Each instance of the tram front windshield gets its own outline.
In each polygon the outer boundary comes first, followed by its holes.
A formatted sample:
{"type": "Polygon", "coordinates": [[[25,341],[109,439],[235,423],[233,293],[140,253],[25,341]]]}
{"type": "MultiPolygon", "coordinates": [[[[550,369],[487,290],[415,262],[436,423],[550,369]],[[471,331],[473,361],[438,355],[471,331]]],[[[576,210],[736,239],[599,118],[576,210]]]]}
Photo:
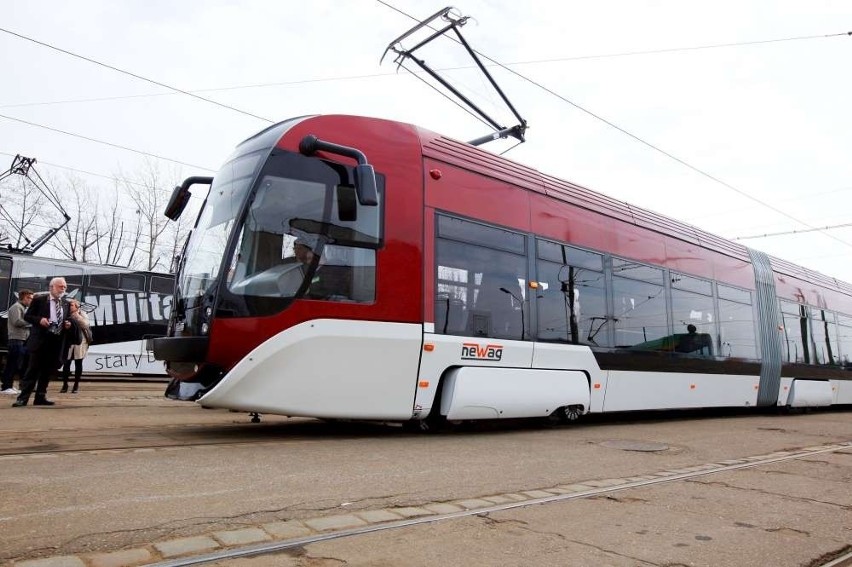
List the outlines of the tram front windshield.
{"type": "Polygon", "coordinates": [[[234,174],[222,184],[215,182],[206,206],[187,255],[182,282],[188,294],[202,294],[212,283],[213,275],[222,267],[224,281],[219,290],[219,306],[232,316],[258,316],[275,314],[297,298],[360,303],[375,300],[375,254],[379,244],[380,206],[362,206],[358,203],[350,169],[334,163],[287,152],[276,152],[269,159],[258,176],[247,206],[242,207],[248,191],[248,182],[239,173],[255,169],[255,163],[231,163],[234,174]],[[241,222],[235,223],[241,209],[245,209],[241,222]],[[226,262],[221,262],[228,250],[232,250],[226,262]]]}

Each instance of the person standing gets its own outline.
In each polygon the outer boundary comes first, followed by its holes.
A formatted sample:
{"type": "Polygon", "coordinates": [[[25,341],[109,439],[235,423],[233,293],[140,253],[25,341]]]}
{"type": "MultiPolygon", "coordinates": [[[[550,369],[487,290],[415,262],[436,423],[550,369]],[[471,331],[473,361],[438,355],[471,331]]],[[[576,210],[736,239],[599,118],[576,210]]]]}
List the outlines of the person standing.
{"type": "Polygon", "coordinates": [[[73,360],[75,366],[74,375],[74,383],[71,393],[74,394],[78,393],[80,380],[82,374],[83,360],[85,358],[92,340],[91,330],[86,313],[80,309],[79,301],[73,300],[69,302],[70,310],[70,318],[76,325],[80,332],[80,344],[71,344],[67,350],[62,373],[63,384],[60,393],[64,393],[68,392],[68,383],[71,363],[73,360]]]}
{"type": "Polygon", "coordinates": [[[27,353],[25,344],[28,337],[31,324],[24,319],[24,315],[32,300],[33,292],[27,289],[20,289],[17,294],[18,300],[8,310],[7,326],[8,330],[8,350],[6,366],[2,376],[2,384],[0,384],[0,393],[16,395],[21,392],[14,388],[14,375],[19,372],[23,373],[27,367],[27,353]]]}
{"type": "Polygon", "coordinates": [[[31,323],[32,327],[27,343],[30,359],[24,379],[21,383],[21,391],[12,407],[27,406],[31,394],[35,391],[34,405],[51,406],[55,404],[46,398],[47,387],[52,375],[62,364],[63,345],[64,339],[72,325],[69,319],[70,309],[64,295],[67,285],[64,278],[56,277],[50,281],[48,294],[41,294],[34,297],[30,306],[25,315],[25,320],[31,323]]]}

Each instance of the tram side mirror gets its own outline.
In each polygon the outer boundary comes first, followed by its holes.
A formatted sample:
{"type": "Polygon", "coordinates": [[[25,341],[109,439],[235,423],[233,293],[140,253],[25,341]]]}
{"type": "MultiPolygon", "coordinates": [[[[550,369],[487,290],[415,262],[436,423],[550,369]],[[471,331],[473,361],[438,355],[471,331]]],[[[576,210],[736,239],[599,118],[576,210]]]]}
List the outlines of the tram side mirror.
{"type": "Polygon", "coordinates": [[[191,196],[190,192],[181,185],[174,188],[166,207],[164,214],[166,217],[173,221],[177,220],[180,216],[188,203],[191,196]]]}
{"type": "Polygon", "coordinates": [[[342,222],[353,222],[357,221],[357,211],[358,207],[356,191],[354,186],[350,185],[337,185],[337,196],[338,220],[342,222]]]}
{"type": "Polygon", "coordinates": [[[359,204],[366,206],[378,206],[378,195],[376,177],[372,165],[364,163],[356,165],[354,173],[355,179],[355,186],[359,204]]]}
{"type": "Polygon", "coordinates": [[[213,181],[213,177],[194,176],[185,179],[181,185],[175,187],[165,209],[164,214],[166,217],[173,221],[178,219],[188,203],[191,196],[189,189],[193,184],[205,184],[210,185],[213,181]]]}

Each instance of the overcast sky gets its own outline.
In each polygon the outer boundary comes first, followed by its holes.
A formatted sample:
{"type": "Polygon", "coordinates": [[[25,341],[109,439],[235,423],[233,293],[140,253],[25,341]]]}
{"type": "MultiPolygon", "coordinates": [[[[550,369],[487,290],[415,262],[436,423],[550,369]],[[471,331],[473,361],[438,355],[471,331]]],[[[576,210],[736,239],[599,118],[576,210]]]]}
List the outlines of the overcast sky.
{"type": "MultiPolygon", "coordinates": [[[[470,0],[455,6],[472,19],[463,29],[467,40],[479,51],[582,108],[775,209],[768,208],[666,156],[526,80],[496,67],[494,75],[529,126],[527,142],[505,154],[515,161],[730,238],[852,223],[852,39],[844,34],[852,29],[852,2],[747,0],[700,2],[686,0],[516,1],[470,0]],[[747,42],[767,43],[646,54],[640,52],[747,42]]],[[[388,43],[415,23],[409,18],[375,0],[106,1],[100,0],[6,2],[0,28],[229,105],[259,118],[210,104],[0,32],[0,114],[182,162],[179,175],[208,174],[219,166],[237,143],[276,120],[313,113],[347,113],[407,121],[464,141],[489,133],[487,128],[408,73],[378,61],[388,43]]],[[[64,176],[62,166],[108,176],[141,168],[145,156],[0,117],[0,167],[6,169],[15,153],[38,158],[40,171],[64,176]]],[[[852,283],[852,227],[742,241],[747,245],[852,283]]],[[[446,73],[508,126],[514,123],[482,79],[464,68],[446,73]]],[[[421,54],[438,69],[471,65],[452,42],[444,40],[421,54]]],[[[387,3],[420,19],[445,6],[410,0],[391,0],[387,3]]],[[[110,180],[77,172],[94,191],[112,191],[110,180]]]]}

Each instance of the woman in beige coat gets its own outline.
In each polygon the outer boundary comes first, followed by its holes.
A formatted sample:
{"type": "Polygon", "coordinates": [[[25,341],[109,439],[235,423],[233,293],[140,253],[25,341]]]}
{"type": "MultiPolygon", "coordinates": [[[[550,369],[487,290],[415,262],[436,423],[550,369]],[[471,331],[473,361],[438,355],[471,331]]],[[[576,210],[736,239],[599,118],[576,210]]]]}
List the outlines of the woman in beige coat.
{"type": "Polygon", "coordinates": [[[72,359],[75,366],[75,378],[73,388],[71,393],[78,393],[80,380],[82,373],[83,360],[86,356],[92,336],[88,319],[86,313],[80,309],[79,302],[73,299],[70,303],[70,316],[76,323],[80,330],[81,338],[80,344],[70,346],[68,350],[66,359],[63,368],[63,385],[59,393],[66,393],[68,390],[68,381],[72,359]]]}

